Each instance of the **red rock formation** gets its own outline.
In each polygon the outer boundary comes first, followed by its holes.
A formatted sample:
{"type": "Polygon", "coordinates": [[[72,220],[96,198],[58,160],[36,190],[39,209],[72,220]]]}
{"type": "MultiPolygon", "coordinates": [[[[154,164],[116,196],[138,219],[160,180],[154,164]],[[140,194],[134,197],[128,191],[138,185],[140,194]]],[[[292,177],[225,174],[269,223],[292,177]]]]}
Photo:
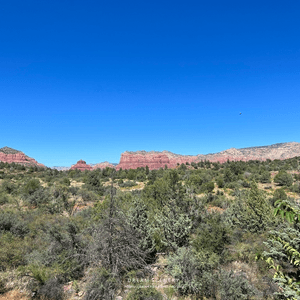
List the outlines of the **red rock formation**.
{"type": "Polygon", "coordinates": [[[99,163],[93,166],[93,170],[101,168],[99,169],[105,169],[107,167],[111,168],[115,168],[116,167],[112,164],[106,161],[105,162],[99,163]]]}
{"type": "Polygon", "coordinates": [[[144,167],[148,166],[150,170],[162,168],[166,166],[169,168],[175,168],[179,162],[179,164],[189,162],[195,161],[197,157],[193,156],[188,156],[176,155],[168,151],[158,152],[153,151],[149,152],[142,151],[134,152],[129,152],[125,151],[127,152],[121,154],[120,163],[116,167],[117,170],[121,169],[131,169],[129,168],[135,169],[139,167],[144,167]]]}
{"type": "Polygon", "coordinates": [[[208,160],[211,162],[218,162],[223,163],[228,160],[233,161],[266,160],[267,159],[285,159],[300,156],[300,143],[292,142],[288,143],[281,143],[268,146],[253,147],[237,149],[233,148],[217,153],[212,154],[191,156],[185,155],[178,155],[167,151],[159,152],[152,151],[150,152],[143,151],[131,152],[127,151],[121,154],[120,162],[116,167],[117,170],[121,169],[135,169],[139,167],[146,167],[146,164],[151,170],[154,169],[164,168],[166,164],[168,168],[175,168],[178,164],[195,162],[196,163],[201,161],[208,160]]]}
{"type": "Polygon", "coordinates": [[[75,170],[73,169],[77,169],[81,171],[90,170],[92,170],[92,168],[89,164],[88,166],[85,161],[81,160],[80,160],[74,165],[72,165],[70,169],[75,170]]]}
{"type": "Polygon", "coordinates": [[[5,147],[4,147],[0,149],[0,161],[10,163],[14,163],[29,166],[36,166],[45,167],[43,164],[39,163],[34,159],[29,157],[22,152],[11,148],[5,147]]]}

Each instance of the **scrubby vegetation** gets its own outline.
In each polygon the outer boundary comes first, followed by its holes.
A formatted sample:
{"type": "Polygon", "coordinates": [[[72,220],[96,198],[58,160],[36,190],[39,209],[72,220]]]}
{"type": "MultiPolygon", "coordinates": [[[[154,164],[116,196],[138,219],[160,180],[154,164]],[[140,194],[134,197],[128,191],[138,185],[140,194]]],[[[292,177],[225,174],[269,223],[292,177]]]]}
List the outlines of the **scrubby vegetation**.
{"type": "Polygon", "coordinates": [[[15,164],[0,163],[0,294],[12,289],[27,290],[28,299],[71,299],[78,294],[83,299],[153,299],[300,299],[300,208],[298,203],[300,195],[299,157],[286,160],[213,163],[205,161],[199,163],[183,164],[174,169],[151,170],[144,168],[116,171],[110,168],[82,172],[77,170],[61,171],[36,167],[26,167],[15,164]]]}

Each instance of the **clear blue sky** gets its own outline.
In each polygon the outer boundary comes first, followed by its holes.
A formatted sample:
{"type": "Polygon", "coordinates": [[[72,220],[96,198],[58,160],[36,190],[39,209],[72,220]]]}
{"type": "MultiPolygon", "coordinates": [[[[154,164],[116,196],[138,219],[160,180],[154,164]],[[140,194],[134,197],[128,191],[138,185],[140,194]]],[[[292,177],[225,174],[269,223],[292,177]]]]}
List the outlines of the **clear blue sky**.
{"type": "Polygon", "coordinates": [[[287,1],[222,1],[163,1],[101,1],[53,0],[49,1],[12,0],[1,2],[0,11],[0,147],[7,146],[20,150],[48,166],[71,165],[81,158],[92,164],[103,161],[119,162],[120,154],[126,150],[167,150],[181,154],[203,154],[220,151],[233,147],[237,148],[293,141],[300,142],[300,17],[300,2],[295,0],[287,1]]]}

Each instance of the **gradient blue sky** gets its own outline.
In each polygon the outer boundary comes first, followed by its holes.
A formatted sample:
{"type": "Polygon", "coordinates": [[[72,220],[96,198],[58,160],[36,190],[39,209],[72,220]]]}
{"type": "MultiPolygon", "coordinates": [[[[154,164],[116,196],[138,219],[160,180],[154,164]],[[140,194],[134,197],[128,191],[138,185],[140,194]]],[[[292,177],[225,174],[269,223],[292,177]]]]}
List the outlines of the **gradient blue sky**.
{"type": "Polygon", "coordinates": [[[300,1],[188,1],[130,1],[98,1],[54,0],[48,1],[11,0],[1,1],[0,12],[0,147],[7,146],[20,150],[48,166],[71,165],[81,158],[92,164],[103,161],[119,162],[120,154],[126,150],[167,150],[180,154],[203,154],[220,151],[233,147],[237,148],[293,141],[300,142],[300,33],[300,1]]]}

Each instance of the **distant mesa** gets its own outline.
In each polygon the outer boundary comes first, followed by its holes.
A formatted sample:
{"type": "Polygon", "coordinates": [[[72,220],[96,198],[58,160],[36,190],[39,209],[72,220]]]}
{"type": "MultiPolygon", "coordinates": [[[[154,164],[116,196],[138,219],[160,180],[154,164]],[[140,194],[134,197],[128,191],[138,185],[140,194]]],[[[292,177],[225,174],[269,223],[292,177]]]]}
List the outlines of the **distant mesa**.
{"type": "Polygon", "coordinates": [[[70,167],[62,166],[54,166],[50,168],[55,169],[59,171],[66,171],[70,169],[70,167]]]}
{"type": "MultiPolygon", "coordinates": [[[[263,161],[268,159],[272,160],[277,159],[281,160],[300,156],[300,143],[294,142],[290,142],[288,143],[279,143],[267,146],[263,146],[243,148],[238,149],[232,148],[216,153],[192,155],[181,155],[166,151],[159,152],[157,151],[135,151],[137,152],[126,151],[122,153],[119,164],[113,164],[106,161],[98,164],[88,164],[84,161],[80,160],[70,168],[68,167],[52,167],[58,170],[78,169],[82,171],[98,169],[105,169],[106,167],[115,168],[116,170],[123,169],[135,169],[148,166],[150,170],[162,168],[166,166],[169,168],[175,168],[179,165],[189,163],[197,163],[201,161],[209,160],[211,162],[216,162],[225,163],[227,160],[232,161],[243,161],[256,160],[263,161]]],[[[22,152],[8,147],[4,147],[0,149],[0,161],[25,165],[33,165],[45,167],[34,159],[29,157],[22,152]]]]}
{"type": "Polygon", "coordinates": [[[106,161],[104,162],[93,165],[93,170],[96,169],[105,169],[107,167],[111,168],[115,168],[115,164],[114,166],[113,164],[106,161]]]}
{"type": "Polygon", "coordinates": [[[92,168],[89,164],[88,166],[85,161],[81,160],[80,160],[74,165],[72,165],[70,169],[72,170],[77,169],[81,171],[90,170],[92,170],[92,168]]]}
{"type": "Polygon", "coordinates": [[[39,163],[34,159],[26,155],[22,152],[6,146],[2,148],[0,148],[0,161],[10,163],[14,163],[29,166],[34,166],[45,167],[43,164],[39,163]]]}
{"type": "Polygon", "coordinates": [[[150,170],[162,168],[166,166],[169,168],[176,168],[177,164],[197,162],[208,160],[211,162],[217,162],[224,163],[228,160],[233,161],[241,161],[258,160],[263,161],[269,159],[273,160],[276,159],[285,159],[300,156],[300,143],[292,142],[287,143],[280,143],[267,146],[263,146],[243,148],[239,149],[233,148],[217,153],[204,155],[200,154],[194,156],[184,155],[180,155],[167,151],[158,152],[154,151],[147,152],[145,151],[139,151],[133,152],[127,151],[121,154],[120,162],[116,167],[117,170],[121,169],[135,169],[139,167],[144,167],[148,166],[150,170]]]}

